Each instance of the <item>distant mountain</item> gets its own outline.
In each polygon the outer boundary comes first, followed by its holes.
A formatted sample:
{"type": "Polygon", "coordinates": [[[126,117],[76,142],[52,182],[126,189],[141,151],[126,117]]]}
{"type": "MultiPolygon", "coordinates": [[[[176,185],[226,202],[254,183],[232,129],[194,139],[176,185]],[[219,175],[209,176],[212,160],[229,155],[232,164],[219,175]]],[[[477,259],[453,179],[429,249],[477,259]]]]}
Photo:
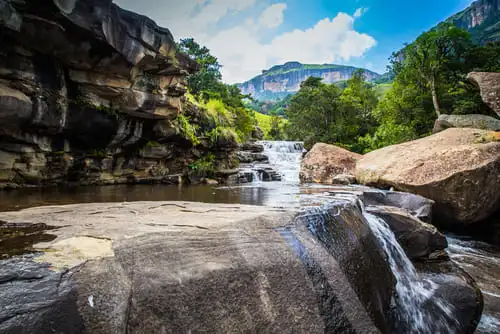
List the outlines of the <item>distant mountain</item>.
{"type": "MultiPolygon", "coordinates": [[[[283,65],[274,66],[268,70],[264,70],[262,74],[244,83],[238,85],[244,94],[251,94],[255,99],[263,101],[266,100],[279,100],[290,94],[298,91],[301,83],[311,76],[317,77],[321,77],[325,83],[334,83],[344,81],[350,79],[355,71],[359,69],[355,67],[329,64],[302,64],[298,62],[288,62],[283,65]]],[[[373,81],[381,76],[374,72],[368,70],[364,70],[367,81],[373,81]]]]}
{"type": "Polygon", "coordinates": [[[500,41],[500,0],[480,0],[471,4],[469,7],[447,19],[446,22],[450,22],[461,28],[469,31],[474,41],[478,43],[484,44],[488,42],[495,42],[500,41]]]}

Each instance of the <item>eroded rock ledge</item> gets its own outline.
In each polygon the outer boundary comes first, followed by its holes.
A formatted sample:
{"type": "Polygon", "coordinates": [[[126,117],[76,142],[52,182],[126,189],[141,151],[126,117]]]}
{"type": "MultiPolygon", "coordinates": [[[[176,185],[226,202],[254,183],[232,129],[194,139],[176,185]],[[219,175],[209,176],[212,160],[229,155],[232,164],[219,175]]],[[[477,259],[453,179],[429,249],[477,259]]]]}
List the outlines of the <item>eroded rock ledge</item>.
{"type": "Polygon", "coordinates": [[[223,168],[234,168],[233,147],[212,148],[208,143],[194,144],[183,136],[184,129],[176,120],[180,112],[186,115],[195,123],[201,119],[196,108],[183,102],[186,89],[186,76],[198,69],[196,63],[177,51],[172,35],[168,29],[159,27],[149,18],[121,9],[109,0],[100,1],[56,0],[0,0],[0,187],[67,183],[92,184],[135,182],[177,182],[177,175],[184,173],[186,166],[200,158],[206,151],[212,151],[223,168]]]}

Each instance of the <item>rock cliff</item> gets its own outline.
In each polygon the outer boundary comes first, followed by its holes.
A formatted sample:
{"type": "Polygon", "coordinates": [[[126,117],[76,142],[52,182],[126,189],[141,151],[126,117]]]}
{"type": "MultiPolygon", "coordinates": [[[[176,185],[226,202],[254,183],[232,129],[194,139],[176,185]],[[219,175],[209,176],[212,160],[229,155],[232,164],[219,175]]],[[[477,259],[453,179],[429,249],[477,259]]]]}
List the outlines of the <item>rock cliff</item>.
{"type": "Polygon", "coordinates": [[[500,0],[478,0],[473,3],[467,8],[461,12],[456,14],[446,21],[454,23],[459,27],[470,31],[473,38],[475,41],[482,43],[493,41],[500,41],[500,0]]]}
{"type": "MultiPolygon", "coordinates": [[[[252,94],[253,97],[260,100],[272,100],[277,99],[298,91],[301,83],[311,76],[323,78],[324,82],[329,83],[333,83],[347,80],[351,78],[354,72],[359,69],[354,67],[337,65],[314,65],[302,64],[298,62],[288,62],[283,65],[275,66],[268,70],[264,70],[262,74],[244,83],[238,85],[244,94],[252,94]]],[[[365,70],[365,77],[370,81],[378,78],[380,75],[371,71],[365,70]]]]}
{"type": "MultiPolygon", "coordinates": [[[[83,184],[166,181],[178,178],[171,176],[185,173],[187,165],[201,158],[206,151],[215,150],[207,143],[194,143],[185,134],[186,130],[176,117],[181,113],[195,120],[200,118],[200,111],[184,102],[187,75],[197,70],[197,64],[177,51],[173,37],[169,30],[158,26],[149,18],[121,9],[110,0],[39,0],[0,0],[0,188],[24,185],[42,185],[72,182],[83,184]]],[[[215,153],[223,168],[233,168],[232,145],[227,148],[219,148],[215,153]]]]}

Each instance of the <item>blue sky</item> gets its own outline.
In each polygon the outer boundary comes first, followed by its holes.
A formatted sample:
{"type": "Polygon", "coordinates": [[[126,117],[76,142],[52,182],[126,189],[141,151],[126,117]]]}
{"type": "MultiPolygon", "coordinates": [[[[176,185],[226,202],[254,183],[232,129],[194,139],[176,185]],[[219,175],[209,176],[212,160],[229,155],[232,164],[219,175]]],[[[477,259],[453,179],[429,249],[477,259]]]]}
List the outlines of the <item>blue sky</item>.
{"type": "Polygon", "coordinates": [[[405,43],[413,41],[419,34],[469,5],[472,0],[307,0],[276,0],[114,0],[118,5],[151,17],[160,25],[170,29],[176,39],[192,37],[211,49],[213,54],[218,57],[223,65],[223,80],[229,83],[243,82],[259,74],[262,70],[287,61],[299,61],[305,63],[333,63],[358,66],[370,69],[380,73],[385,71],[388,57],[405,43]]]}

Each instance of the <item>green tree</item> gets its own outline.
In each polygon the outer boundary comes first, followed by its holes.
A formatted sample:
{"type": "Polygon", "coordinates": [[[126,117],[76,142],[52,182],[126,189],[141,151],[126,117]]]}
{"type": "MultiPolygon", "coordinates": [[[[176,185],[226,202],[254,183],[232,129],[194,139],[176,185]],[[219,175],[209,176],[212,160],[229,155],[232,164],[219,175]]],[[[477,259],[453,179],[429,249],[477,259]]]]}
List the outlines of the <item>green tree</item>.
{"type": "Polygon", "coordinates": [[[178,45],[179,50],[185,53],[193,59],[200,65],[200,69],[197,73],[193,74],[188,77],[188,86],[190,91],[193,95],[197,95],[204,91],[210,91],[217,90],[222,76],[220,71],[222,67],[217,58],[210,54],[210,50],[207,48],[198,44],[193,38],[188,38],[186,39],[182,39],[178,45]]]}
{"type": "Polygon", "coordinates": [[[283,131],[284,121],[282,117],[276,113],[275,113],[271,115],[271,128],[267,136],[269,139],[276,140],[282,140],[284,139],[284,135],[283,131]]]}
{"type": "Polygon", "coordinates": [[[372,87],[364,81],[363,72],[358,72],[346,83],[346,87],[343,91],[336,85],[322,83],[322,79],[312,77],[303,82],[298,93],[292,97],[286,113],[289,122],[286,128],[287,137],[294,139],[301,139],[305,141],[307,148],[318,142],[325,142],[340,145],[355,151],[360,151],[364,149],[358,145],[358,137],[369,133],[375,124],[372,113],[377,103],[377,99],[372,87]]]}
{"type": "Polygon", "coordinates": [[[397,77],[400,81],[408,83],[413,83],[429,90],[432,100],[435,113],[439,117],[441,110],[439,94],[439,87],[440,83],[452,77],[456,78],[457,74],[462,72],[465,65],[465,58],[467,51],[472,45],[469,33],[452,25],[444,24],[434,30],[425,33],[418,37],[416,41],[406,47],[401,51],[393,55],[392,61],[393,69],[397,77]]]}

